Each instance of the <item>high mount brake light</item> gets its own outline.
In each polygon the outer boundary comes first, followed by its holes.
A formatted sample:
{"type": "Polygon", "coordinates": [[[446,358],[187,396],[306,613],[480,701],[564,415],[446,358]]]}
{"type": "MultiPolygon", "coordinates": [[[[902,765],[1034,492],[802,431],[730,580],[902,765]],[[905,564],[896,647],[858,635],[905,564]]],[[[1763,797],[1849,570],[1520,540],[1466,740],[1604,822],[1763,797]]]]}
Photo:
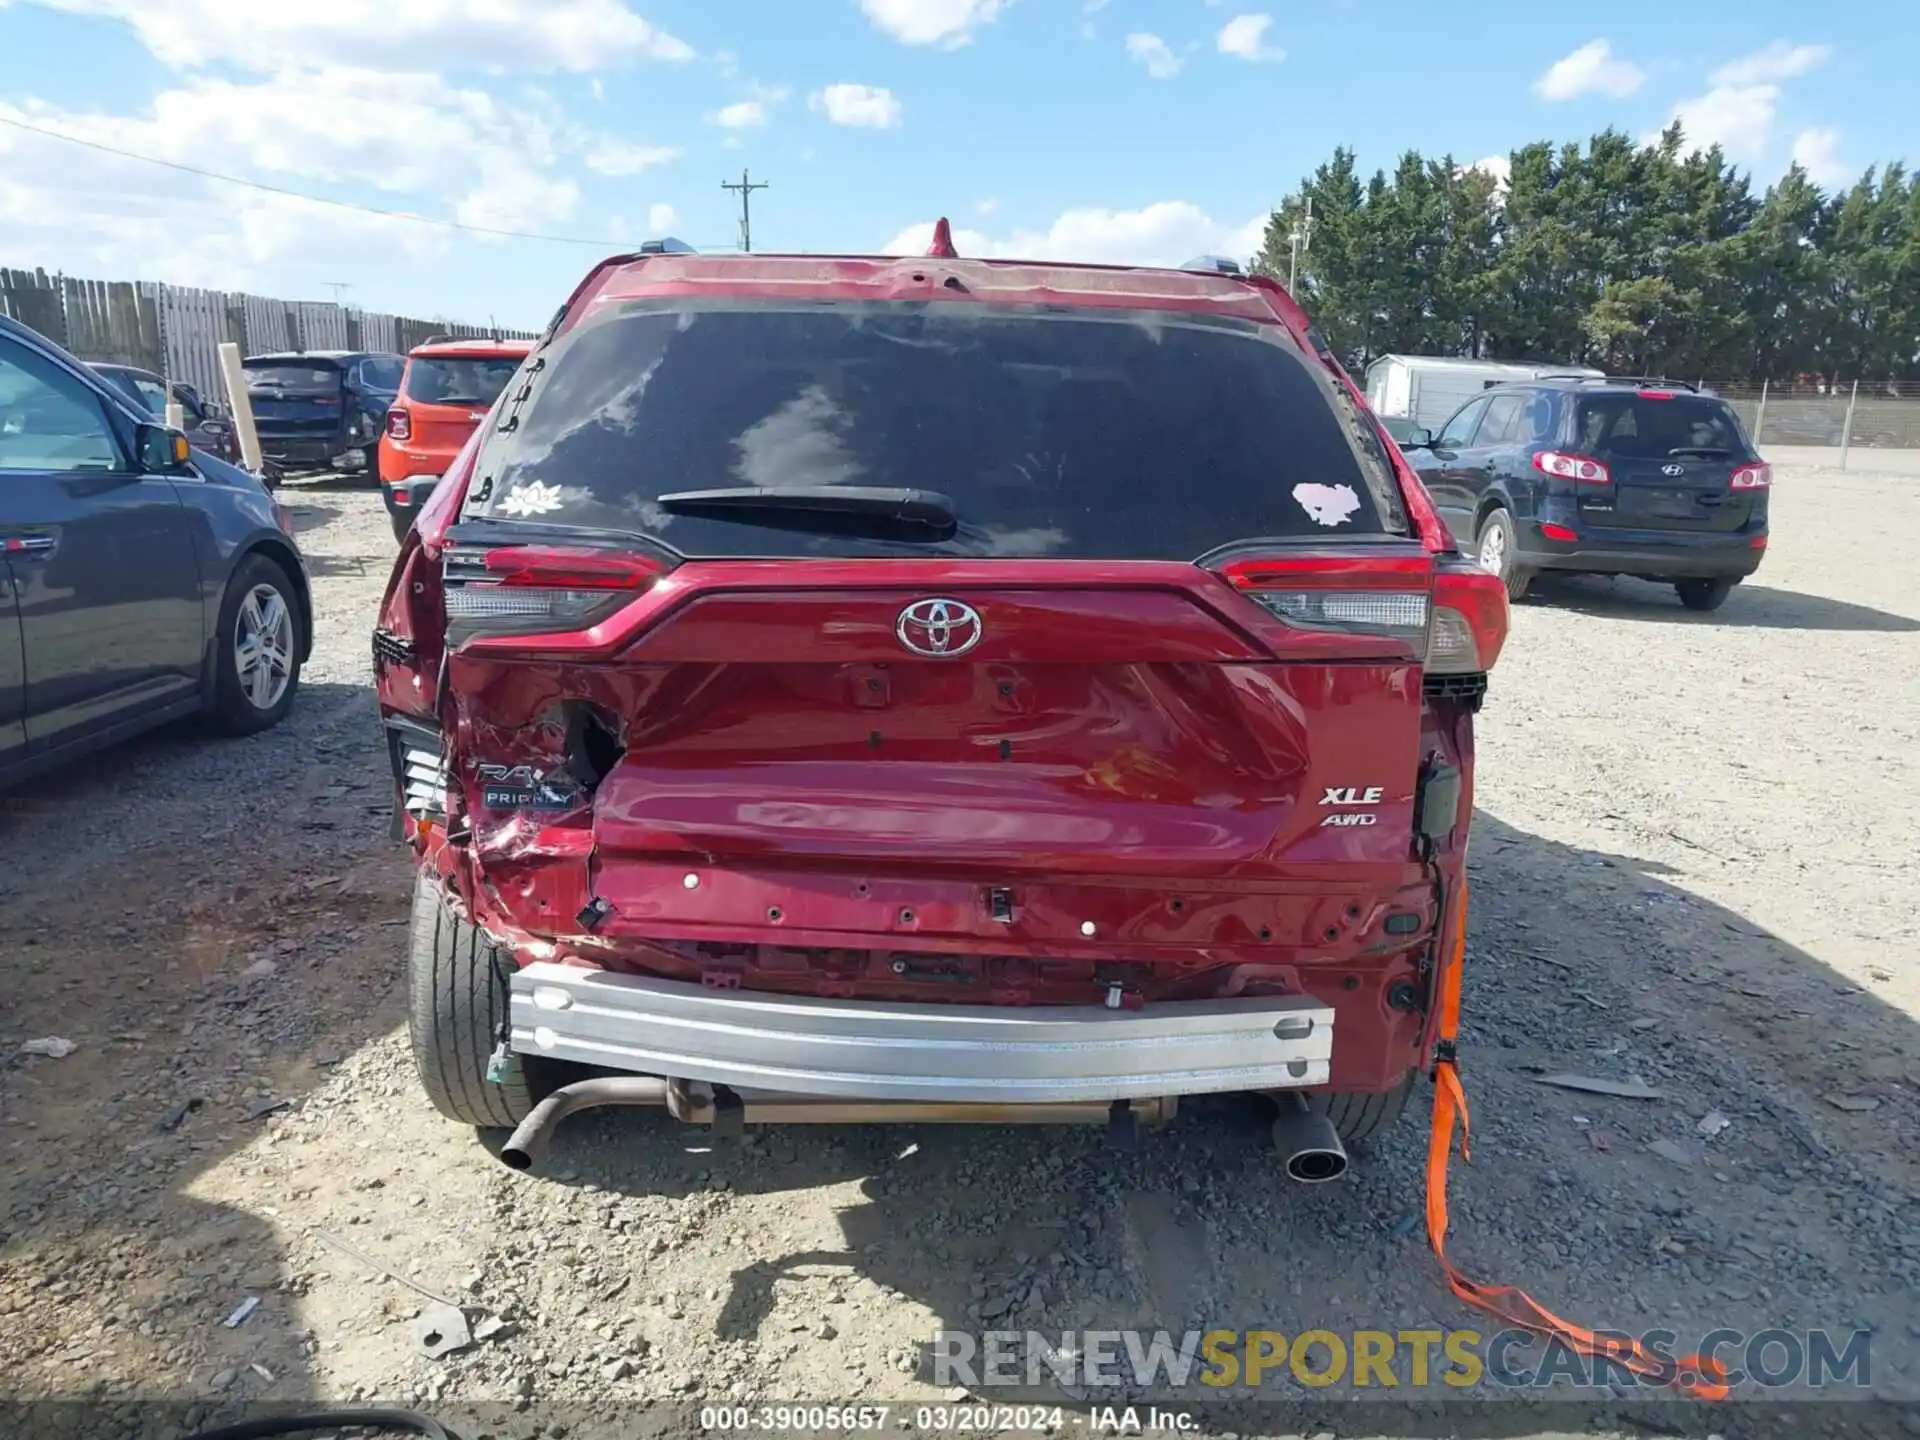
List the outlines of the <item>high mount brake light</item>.
{"type": "Polygon", "coordinates": [[[1545,450],[1535,455],[1532,460],[1533,467],[1547,477],[1603,485],[1612,483],[1611,470],[1603,463],[1585,455],[1545,450]]]}
{"type": "Polygon", "coordinates": [[[1383,637],[1404,641],[1423,662],[1429,674],[1460,674],[1490,671],[1504,644],[1509,618],[1506,590],[1499,578],[1472,565],[1435,567],[1431,558],[1301,557],[1262,557],[1229,561],[1216,568],[1224,580],[1287,625],[1303,631],[1383,637]]]}
{"type": "Polygon", "coordinates": [[[411,421],[410,412],[402,407],[395,406],[388,409],[386,417],[386,430],[390,438],[400,441],[405,441],[411,439],[411,421]]]}
{"type": "Polygon", "coordinates": [[[644,592],[671,567],[654,556],[612,549],[550,545],[523,545],[481,548],[449,547],[444,566],[446,616],[450,644],[477,635],[500,636],[575,631],[596,625],[644,592]]]}
{"type": "Polygon", "coordinates": [[[1743,465],[1734,470],[1729,480],[1729,489],[1736,491],[1749,491],[1771,488],[1771,467],[1768,463],[1760,462],[1743,465]]]}

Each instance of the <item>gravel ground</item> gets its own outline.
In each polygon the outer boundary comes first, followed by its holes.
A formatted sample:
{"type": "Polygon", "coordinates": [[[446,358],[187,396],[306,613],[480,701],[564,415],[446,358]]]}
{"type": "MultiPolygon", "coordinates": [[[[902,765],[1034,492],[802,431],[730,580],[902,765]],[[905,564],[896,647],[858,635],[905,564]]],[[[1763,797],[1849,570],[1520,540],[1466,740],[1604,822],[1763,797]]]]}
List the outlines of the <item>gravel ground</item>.
{"type": "MultiPolygon", "coordinates": [[[[1129,1157],[1088,1132],[942,1128],[789,1129],[718,1144],[633,1111],[569,1121],[545,1178],[514,1175],[424,1103],[405,1050],[401,967],[409,874],[386,832],[388,796],[365,640],[394,548],[375,494],[317,488],[288,493],[316,571],[320,635],[294,715],[279,731],[234,744],[163,735],[0,800],[6,930],[0,1072],[0,1397],[92,1400],[85,1435],[159,1433],[161,1414],[129,1402],[167,1398],[180,1426],[258,1402],[418,1402],[504,1435],[688,1432],[692,1422],[647,1400],[942,1401],[919,1352],[936,1328],[1496,1328],[1448,1294],[1421,1235],[1426,1100],[1341,1186],[1290,1188],[1248,1107],[1201,1104],[1129,1157]],[[504,1322],[500,1332],[438,1362],[416,1353],[411,1323],[440,1300],[504,1322]],[[76,1042],[66,1059],[24,1056],[17,1045],[47,1035],[76,1042]]],[[[1473,1277],[1520,1284],[1568,1318],[1617,1330],[1871,1330],[1873,1395],[1920,1401],[1920,971],[1893,958],[1913,941],[1920,830],[1920,598],[1876,535],[1920,529],[1920,486],[1803,468],[1776,487],[1776,544],[1759,579],[1704,618],[1639,583],[1565,582],[1521,604],[1481,725],[1463,1069],[1474,1109],[1475,1164],[1453,1167],[1454,1258],[1473,1277]],[[1563,1071],[1646,1082],[1657,1101],[1576,1094],[1541,1082],[1563,1071]],[[1834,514],[1876,516],[1872,530],[1841,534],[1834,514]]],[[[1674,1433],[1674,1411],[1638,1396],[1569,1418],[1507,1404],[1519,1435],[1674,1433]]],[[[1292,1389],[1326,1413],[1304,1433],[1375,1434],[1340,1399],[1292,1389]]],[[[1791,1433],[1820,1434],[1851,1408],[1823,1404],[1792,1416],[1791,1433]]],[[[1721,1410],[1720,1434],[1757,1432],[1758,1412],[1721,1410]]],[[[1207,1433],[1277,1433],[1242,1417],[1207,1433]]],[[[1450,1434],[1458,1404],[1422,1432],[1450,1434]]]]}

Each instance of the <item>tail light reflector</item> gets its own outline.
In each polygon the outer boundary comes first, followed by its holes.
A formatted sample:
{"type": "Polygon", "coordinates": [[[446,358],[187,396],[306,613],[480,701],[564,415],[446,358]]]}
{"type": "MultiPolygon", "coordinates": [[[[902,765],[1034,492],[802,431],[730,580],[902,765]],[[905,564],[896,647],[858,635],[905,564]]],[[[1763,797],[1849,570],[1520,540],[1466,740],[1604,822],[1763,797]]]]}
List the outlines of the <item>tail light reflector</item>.
{"type": "Polygon", "coordinates": [[[1534,455],[1532,462],[1534,468],[1547,477],[1603,485],[1612,483],[1611,471],[1605,464],[1591,457],[1567,452],[1545,451],[1534,455]]]}
{"type": "Polygon", "coordinates": [[[395,406],[389,408],[386,415],[386,430],[389,437],[400,442],[411,439],[411,413],[405,408],[395,406]]]}
{"type": "Polygon", "coordinates": [[[1550,540],[1562,542],[1573,542],[1578,540],[1578,533],[1568,527],[1554,523],[1548,522],[1540,526],[1542,537],[1550,540]]]}
{"type": "Polygon", "coordinates": [[[1735,491],[1750,491],[1771,488],[1771,467],[1768,463],[1760,462],[1740,466],[1732,474],[1729,480],[1729,489],[1735,491]]]}

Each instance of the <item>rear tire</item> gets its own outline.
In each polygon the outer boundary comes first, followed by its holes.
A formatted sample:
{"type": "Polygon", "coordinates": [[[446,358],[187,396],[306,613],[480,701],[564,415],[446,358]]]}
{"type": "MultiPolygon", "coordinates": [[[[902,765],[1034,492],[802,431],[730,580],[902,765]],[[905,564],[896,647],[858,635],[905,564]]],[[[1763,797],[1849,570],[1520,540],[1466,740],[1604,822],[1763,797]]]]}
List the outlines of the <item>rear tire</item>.
{"type": "Polygon", "coordinates": [[[1510,600],[1519,600],[1525,596],[1532,580],[1532,572],[1517,566],[1517,536],[1511,517],[1505,509],[1497,507],[1482,517],[1476,539],[1476,556],[1482,567],[1500,578],[1505,587],[1510,600]]]}
{"type": "Polygon", "coordinates": [[[1692,579],[1676,581],[1674,587],[1682,604],[1690,610],[1701,612],[1715,611],[1723,605],[1737,581],[1732,579],[1719,578],[1715,579],[1692,579]]]}
{"type": "Polygon", "coordinates": [[[1416,1080],[1415,1074],[1410,1073],[1399,1086],[1385,1092],[1333,1092],[1318,1098],[1325,1102],[1325,1113],[1340,1135],[1343,1144],[1350,1149],[1363,1148],[1398,1122],[1406,1108],[1416,1080]]]}
{"type": "Polygon", "coordinates": [[[508,954],[491,944],[474,925],[456,915],[444,901],[437,886],[423,875],[416,879],[408,961],[409,1034],[420,1081],[434,1107],[451,1120],[484,1128],[512,1128],[527,1116],[534,1104],[523,1065],[513,1056],[503,1083],[491,1083],[486,1076],[489,1060],[506,1027],[513,962],[508,954]]]}

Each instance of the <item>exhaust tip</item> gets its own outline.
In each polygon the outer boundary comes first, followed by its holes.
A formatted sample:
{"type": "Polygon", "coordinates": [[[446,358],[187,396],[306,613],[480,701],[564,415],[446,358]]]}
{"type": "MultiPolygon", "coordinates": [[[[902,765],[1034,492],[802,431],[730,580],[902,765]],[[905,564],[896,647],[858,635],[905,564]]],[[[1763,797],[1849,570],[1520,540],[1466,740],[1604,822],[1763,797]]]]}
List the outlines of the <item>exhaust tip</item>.
{"type": "Polygon", "coordinates": [[[533,1157],[524,1149],[510,1145],[500,1151],[500,1159],[510,1169],[521,1172],[531,1171],[533,1164],[533,1157]]]}
{"type": "Polygon", "coordinates": [[[1289,1177],[1300,1183],[1314,1184],[1329,1182],[1341,1178],[1349,1169],[1349,1161],[1343,1153],[1331,1150],[1310,1149],[1294,1153],[1287,1158],[1286,1167],[1289,1177]]]}

